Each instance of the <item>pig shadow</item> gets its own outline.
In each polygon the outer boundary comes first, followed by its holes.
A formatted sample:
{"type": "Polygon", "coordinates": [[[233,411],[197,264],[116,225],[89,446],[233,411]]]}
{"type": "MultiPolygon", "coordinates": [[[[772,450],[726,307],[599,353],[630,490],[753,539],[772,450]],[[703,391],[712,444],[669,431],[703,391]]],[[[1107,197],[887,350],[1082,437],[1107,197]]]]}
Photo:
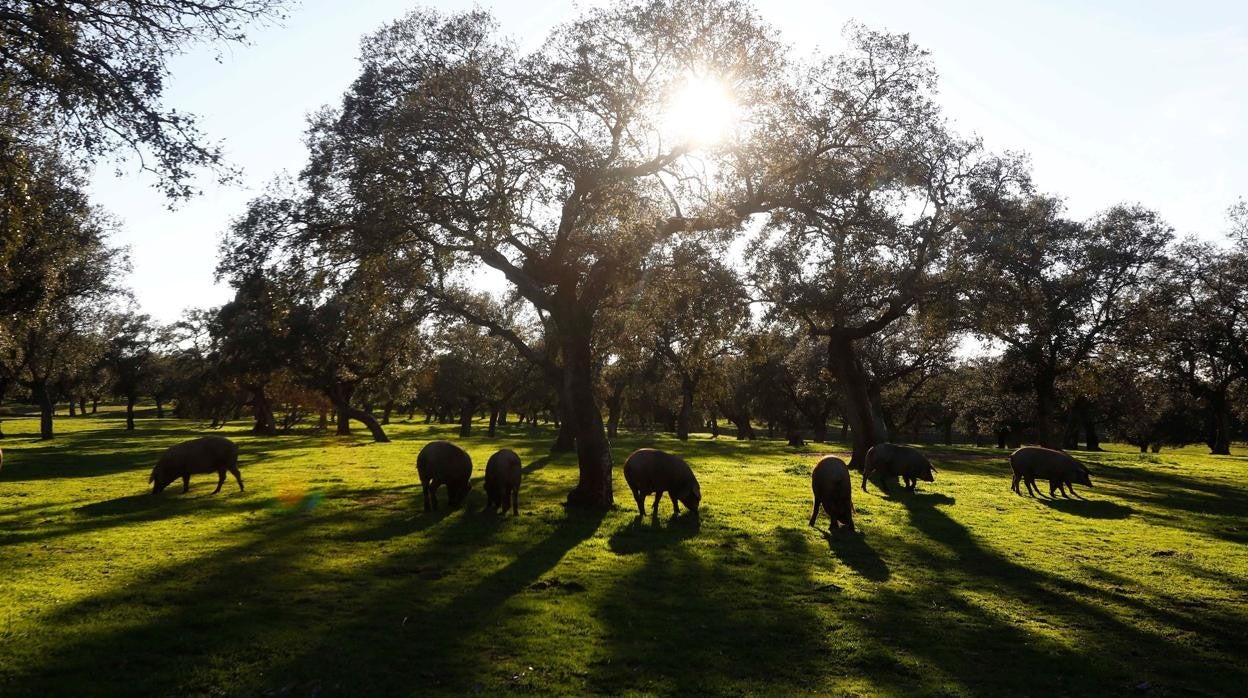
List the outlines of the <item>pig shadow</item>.
{"type": "Polygon", "coordinates": [[[699,513],[686,510],[663,521],[659,515],[636,516],[627,524],[611,535],[608,541],[608,547],[617,554],[628,555],[643,552],[651,552],[674,546],[698,534],[701,527],[701,519],[699,513]]]}

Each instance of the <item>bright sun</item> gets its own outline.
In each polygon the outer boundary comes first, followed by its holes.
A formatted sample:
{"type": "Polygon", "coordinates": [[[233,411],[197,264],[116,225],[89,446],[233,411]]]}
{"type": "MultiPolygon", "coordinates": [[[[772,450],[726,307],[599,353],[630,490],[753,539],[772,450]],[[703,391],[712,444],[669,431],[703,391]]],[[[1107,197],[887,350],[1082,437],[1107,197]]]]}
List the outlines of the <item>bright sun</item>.
{"type": "Polygon", "coordinates": [[[712,146],[724,140],[731,134],[737,119],[737,105],[731,90],[722,81],[712,77],[690,74],[681,82],[676,85],[664,108],[663,118],[665,135],[678,143],[694,149],[712,146]]]}

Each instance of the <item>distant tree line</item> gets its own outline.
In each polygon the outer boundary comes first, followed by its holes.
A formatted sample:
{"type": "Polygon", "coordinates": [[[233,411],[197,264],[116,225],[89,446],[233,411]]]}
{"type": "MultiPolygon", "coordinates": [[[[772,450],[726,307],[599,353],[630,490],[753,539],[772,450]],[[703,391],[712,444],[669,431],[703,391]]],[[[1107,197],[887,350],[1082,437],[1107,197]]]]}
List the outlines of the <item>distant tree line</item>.
{"type": "Polygon", "coordinates": [[[1068,214],[1060,197],[1035,190],[1024,156],[993,152],[951,129],[934,99],[937,77],[928,56],[907,37],[847,26],[847,49],[836,55],[795,57],[747,3],[728,0],[667,0],[594,9],[559,27],[532,53],[520,54],[482,10],[450,16],[419,9],[364,39],[359,76],[338,104],[310,119],[308,164],[294,179],[278,181],[235,219],[222,244],[218,274],[234,288],[234,300],[163,328],[132,312],[104,311],[125,258],[102,241],[110,223],[81,196],[81,182],[51,154],[9,162],[4,187],[38,186],[45,229],[91,231],[72,249],[57,248],[51,232],[15,238],[32,261],[0,279],[4,310],[0,389],[42,404],[50,437],[52,404],[104,394],[169,403],[179,415],[220,423],[245,417],[261,435],[305,426],[347,433],[358,422],[380,442],[395,415],[456,424],[466,437],[485,416],[492,434],[502,424],[548,420],[559,426],[551,449],[575,451],[581,475],[568,504],[598,507],[612,504],[610,439],[621,428],[803,441],[848,440],[857,466],[869,447],[882,441],[928,439],[1095,449],[1106,438],[1150,448],[1198,442],[1228,454],[1248,412],[1248,205],[1232,206],[1225,243],[1179,238],[1155,211],[1122,203],[1082,221],[1068,214]],[[692,76],[721,79],[738,103],[735,130],[721,140],[700,143],[666,129],[662,109],[692,76]]]}

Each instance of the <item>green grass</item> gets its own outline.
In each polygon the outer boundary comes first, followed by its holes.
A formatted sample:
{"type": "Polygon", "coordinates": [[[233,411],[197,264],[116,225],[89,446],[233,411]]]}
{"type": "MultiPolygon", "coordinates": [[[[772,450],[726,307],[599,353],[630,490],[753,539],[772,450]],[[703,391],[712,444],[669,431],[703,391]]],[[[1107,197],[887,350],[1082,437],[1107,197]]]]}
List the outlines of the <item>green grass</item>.
{"type": "Polygon", "coordinates": [[[55,441],[36,442],[34,420],[5,420],[0,491],[0,695],[286,695],[480,693],[985,695],[1124,694],[1146,683],[1148,695],[1240,695],[1248,680],[1248,458],[1204,456],[1198,448],[1143,456],[1125,450],[1089,455],[1095,486],[1084,501],[1050,501],[1013,495],[1003,454],[993,449],[931,449],[939,479],[913,494],[854,491],[859,535],[809,528],[809,469],[820,451],[844,451],[839,443],[797,454],[779,442],[690,441],[632,434],[615,442],[617,509],[602,516],[566,513],[560,503],[576,478],[572,457],[544,457],[551,434],[522,432],[464,440],[480,475],[491,451],[513,447],[526,463],[519,518],[481,514],[485,494],[476,486],[464,511],[422,513],[413,462],[425,440],[453,435],[452,427],[393,424],[390,445],[320,434],[262,438],[226,430],[241,444],[245,494],[231,481],[214,497],[215,476],[198,476],[185,496],[177,483],[158,498],[148,494],[147,474],[160,449],[197,433],[198,423],[145,418],[128,434],[117,413],[58,420],[55,441]],[[618,467],[630,449],[650,444],[685,454],[698,474],[705,498],[701,516],[637,517],[618,467]]]}

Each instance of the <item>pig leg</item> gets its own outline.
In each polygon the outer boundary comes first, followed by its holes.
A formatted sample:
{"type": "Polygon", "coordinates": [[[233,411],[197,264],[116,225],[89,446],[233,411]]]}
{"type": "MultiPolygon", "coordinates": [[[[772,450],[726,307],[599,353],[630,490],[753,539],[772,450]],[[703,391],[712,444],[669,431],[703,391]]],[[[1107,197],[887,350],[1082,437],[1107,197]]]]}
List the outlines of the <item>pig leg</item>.
{"type": "Polygon", "coordinates": [[[241,474],[236,465],[230,465],[228,468],[229,472],[233,475],[237,482],[239,487],[240,491],[245,491],[243,481],[241,477],[241,474]]]}
{"type": "Polygon", "coordinates": [[[1035,486],[1034,479],[1030,477],[1025,477],[1024,482],[1027,488],[1028,492],[1030,496],[1035,497],[1039,491],[1039,488],[1035,486]]]}
{"type": "Polygon", "coordinates": [[[218,471],[219,478],[217,486],[214,490],[212,494],[216,494],[219,493],[226,479],[226,473],[227,475],[225,468],[218,471]]]}
{"type": "Polygon", "coordinates": [[[184,487],[183,489],[183,493],[189,492],[189,487],[190,473],[186,471],[182,476],[183,483],[184,487]]]}
{"type": "Polygon", "coordinates": [[[673,505],[674,509],[674,514],[679,514],[680,510],[678,501],[674,491],[669,491],[668,493],[673,505]]]}
{"type": "Polygon", "coordinates": [[[655,492],[655,499],[653,504],[652,515],[657,517],[658,509],[664,494],[661,490],[655,492]]]}
{"type": "Polygon", "coordinates": [[[870,470],[869,466],[864,466],[862,474],[862,480],[861,487],[862,491],[866,492],[867,490],[868,475],[870,470]]]}
{"type": "Polygon", "coordinates": [[[1022,476],[1018,473],[1014,473],[1012,481],[1011,488],[1016,494],[1022,495],[1019,491],[1019,484],[1022,476]]]}
{"type": "MultiPolygon", "coordinates": [[[[518,515],[518,487],[511,488],[511,499],[513,515],[518,515]]],[[[504,506],[504,514],[505,512],[505,504],[504,506]]]]}
{"type": "MultiPolygon", "coordinates": [[[[815,525],[821,503],[816,496],[814,504],[814,508],[811,516],[808,525],[813,526],[815,525]]],[[[825,505],[825,509],[827,508],[825,505]]]]}
{"type": "Polygon", "coordinates": [[[852,504],[848,502],[839,502],[836,508],[837,512],[834,518],[834,523],[839,522],[844,525],[847,530],[854,531],[854,526],[852,514],[853,510],[852,504]]]}
{"type": "Polygon", "coordinates": [[[640,517],[645,515],[645,495],[639,490],[633,490],[633,494],[638,507],[640,517]]]}
{"type": "Polygon", "coordinates": [[[422,479],[422,492],[424,508],[425,511],[431,511],[431,493],[429,488],[430,482],[422,479]]]}

